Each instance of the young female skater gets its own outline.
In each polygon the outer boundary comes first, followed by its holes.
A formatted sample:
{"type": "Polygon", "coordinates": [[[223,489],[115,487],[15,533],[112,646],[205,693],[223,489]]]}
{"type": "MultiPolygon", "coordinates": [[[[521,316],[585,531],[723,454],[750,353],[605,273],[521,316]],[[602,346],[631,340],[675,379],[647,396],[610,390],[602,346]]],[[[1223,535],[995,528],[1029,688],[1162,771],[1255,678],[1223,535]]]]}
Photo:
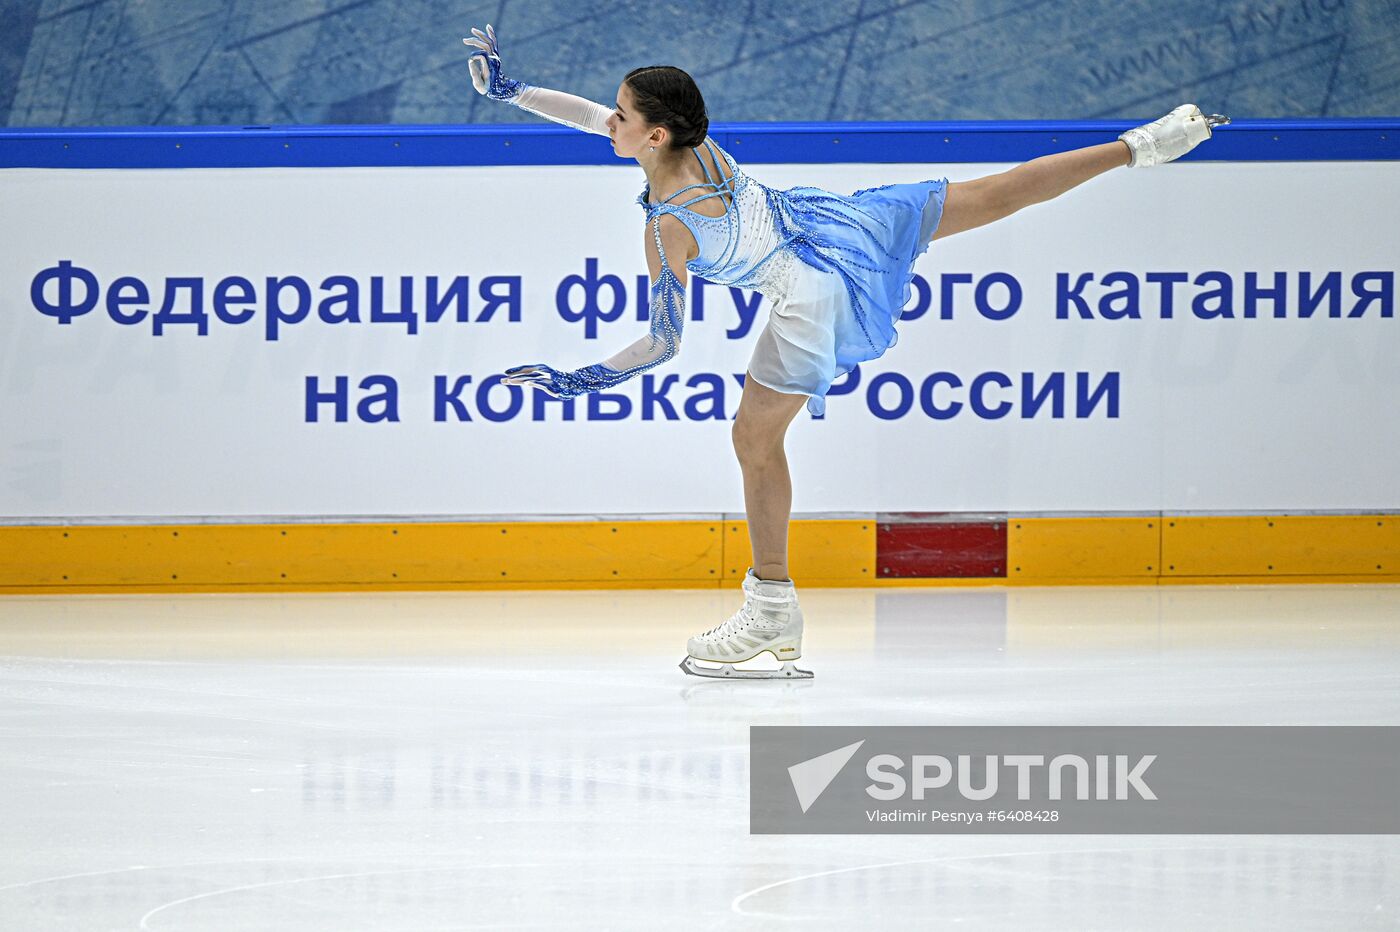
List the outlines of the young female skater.
{"type": "Polygon", "coordinates": [[[731,436],[741,469],[753,559],[743,584],[746,602],[728,621],[690,639],[682,669],[695,675],[725,677],[811,677],[791,663],[801,656],[803,619],[787,564],[787,538],[792,492],[784,445],[785,430],[803,405],[821,415],[829,386],[859,363],[877,358],[896,342],[895,326],[910,295],[913,262],[935,240],[1000,220],[1027,206],[1051,199],[1112,168],[1167,163],[1191,150],[1228,119],[1185,104],[1159,120],[1127,131],[1117,141],[1041,157],[998,174],[956,184],[943,179],[865,189],[846,197],[807,186],[775,191],[747,175],[707,134],[708,118],[700,91],[687,73],[671,66],[648,66],[628,73],[618,89],[615,110],[569,94],[512,81],[503,74],[494,29],[489,25],[463,42],[476,49],[468,63],[476,91],[557,122],[610,138],[617,156],[637,160],[648,182],[638,201],[646,214],[646,254],[651,277],[649,334],[602,362],[566,372],[539,363],[507,369],[505,381],[565,398],[609,388],[675,357],[680,345],[688,274],[760,292],[770,301],[770,319],[756,340],[731,436]],[[741,670],[734,665],[768,651],[782,664],[777,671],[741,670]]]}

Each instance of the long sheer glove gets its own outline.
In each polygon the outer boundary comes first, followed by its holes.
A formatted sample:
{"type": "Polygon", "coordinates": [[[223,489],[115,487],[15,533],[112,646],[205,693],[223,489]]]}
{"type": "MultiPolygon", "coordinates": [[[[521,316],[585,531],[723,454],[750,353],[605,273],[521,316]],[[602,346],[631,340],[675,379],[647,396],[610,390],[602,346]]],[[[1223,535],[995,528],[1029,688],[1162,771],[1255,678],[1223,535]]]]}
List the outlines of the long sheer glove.
{"type": "MultiPolygon", "coordinates": [[[[662,250],[661,274],[651,286],[649,333],[603,362],[573,371],[560,371],[541,363],[519,366],[506,370],[503,381],[508,384],[532,385],[555,397],[567,398],[612,387],[673,358],[679,351],[685,315],[685,293],[677,277],[666,261],[662,250]]],[[[659,231],[656,241],[660,249],[659,231]]]]}
{"type": "Polygon", "coordinates": [[[555,398],[571,398],[591,392],[601,390],[615,384],[611,378],[618,374],[602,364],[597,364],[573,371],[561,371],[541,362],[510,368],[504,374],[503,383],[522,386],[531,385],[555,398]]]}
{"type": "Polygon", "coordinates": [[[502,71],[501,60],[493,27],[488,23],[485,32],[472,27],[473,38],[463,38],[464,44],[479,49],[469,60],[469,68],[475,90],[491,99],[509,103],[527,111],[559,123],[594,134],[610,136],[606,122],[612,113],[611,109],[577,96],[554,90],[532,86],[506,77],[502,71]]]}

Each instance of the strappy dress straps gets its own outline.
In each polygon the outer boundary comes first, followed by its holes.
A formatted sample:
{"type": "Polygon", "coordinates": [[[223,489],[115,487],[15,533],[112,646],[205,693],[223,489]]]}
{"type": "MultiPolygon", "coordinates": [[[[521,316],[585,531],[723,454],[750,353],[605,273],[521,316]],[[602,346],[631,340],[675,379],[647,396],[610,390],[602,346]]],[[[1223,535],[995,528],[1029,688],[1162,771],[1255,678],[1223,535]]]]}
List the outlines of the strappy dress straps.
{"type": "MultiPolygon", "coordinates": [[[[668,204],[674,197],[696,188],[708,187],[715,189],[696,196],[684,203],[670,206],[687,208],[696,203],[710,198],[727,196],[726,209],[733,203],[733,186],[735,177],[732,173],[721,181],[717,181],[700,154],[697,148],[691,150],[699,163],[706,180],[681,188],[662,200],[658,206],[668,204]]],[[[707,136],[705,144],[714,159],[717,170],[721,160],[721,157],[715,144],[707,136]]]]}

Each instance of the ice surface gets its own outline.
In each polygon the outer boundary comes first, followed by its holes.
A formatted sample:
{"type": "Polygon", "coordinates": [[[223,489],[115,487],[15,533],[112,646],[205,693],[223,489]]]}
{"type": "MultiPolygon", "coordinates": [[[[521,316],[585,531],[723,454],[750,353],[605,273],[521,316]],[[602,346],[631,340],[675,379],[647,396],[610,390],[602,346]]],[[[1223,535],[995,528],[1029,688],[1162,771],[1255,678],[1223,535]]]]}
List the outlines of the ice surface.
{"type": "Polygon", "coordinates": [[[749,724],[1400,724],[1400,586],[801,589],[807,624],[803,663],[817,674],[808,682],[698,681],[676,669],[688,635],[717,624],[738,607],[738,590],[2,597],[0,609],[0,929],[425,930],[480,928],[727,928],[1296,929],[1376,929],[1400,927],[1400,838],[1393,836],[756,836],[747,831],[749,724]]]}

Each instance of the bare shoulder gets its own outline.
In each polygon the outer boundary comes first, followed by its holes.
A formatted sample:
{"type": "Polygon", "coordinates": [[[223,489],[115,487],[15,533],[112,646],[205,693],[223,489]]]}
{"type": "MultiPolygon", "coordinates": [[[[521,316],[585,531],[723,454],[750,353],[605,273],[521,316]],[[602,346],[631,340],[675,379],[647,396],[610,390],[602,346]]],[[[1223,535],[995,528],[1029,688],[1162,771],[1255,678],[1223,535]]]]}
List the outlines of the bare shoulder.
{"type": "Polygon", "coordinates": [[[659,221],[661,246],[665,253],[668,265],[675,271],[680,272],[684,270],[684,264],[699,255],[698,245],[692,233],[678,217],[668,212],[649,220],[645,227],[645,239],[648,262],[654,275],[660,272],[661,257],[656,245],[656,228],[659,221]]]}

